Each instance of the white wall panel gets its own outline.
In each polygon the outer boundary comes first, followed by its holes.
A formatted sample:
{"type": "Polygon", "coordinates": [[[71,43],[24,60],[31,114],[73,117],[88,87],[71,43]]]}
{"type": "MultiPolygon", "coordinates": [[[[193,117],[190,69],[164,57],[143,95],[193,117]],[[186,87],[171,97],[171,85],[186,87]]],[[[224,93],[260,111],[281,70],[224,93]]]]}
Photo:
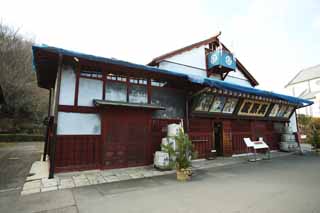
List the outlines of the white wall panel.
{"type": "Polygon", "coordinates": [[[205,69],[206,67],[205,54],[205,47],[204,45],[197,48],[192,49],[192,50],[181,53],[182,54],[175,55],[166,59],[167,61],[171,61],[177,63],[183,64],[195,67],[202,69],[205,69]]]}
{"type": "Polygon", "coordinates": [[[60,135],[100,135],[101,133],[101,124],[100,117],[98,114],[86,113],[75,113],[63,112],[59,112],[58,115],[57,134],[60,135]]]}
{"type": "Polygon", "coordinates": [[[181,73],[195,75],[206,77],[206,71],[204,70],[191,67],[181,65],[173,63],[166,61],[164,61],[159,64],[159,68],[164,69],[181,73]]]}
{"type": "Polygon", "coordinates": [[[74,105],[75,89],[76,75],[72,67],[68,66],[64,66],[62,70],[61,77],[60,93],[59,100],[59,104],[64,105],[74,105]]]}
{"type": "Polygon", "coordinates": [[[78,105],[81,106],[93,106],[93,99],[102,99],[103,89],[103,84],[102,80],[98,80],[85,78],[80,78],[79,81],[79,86],[78,105]]]}

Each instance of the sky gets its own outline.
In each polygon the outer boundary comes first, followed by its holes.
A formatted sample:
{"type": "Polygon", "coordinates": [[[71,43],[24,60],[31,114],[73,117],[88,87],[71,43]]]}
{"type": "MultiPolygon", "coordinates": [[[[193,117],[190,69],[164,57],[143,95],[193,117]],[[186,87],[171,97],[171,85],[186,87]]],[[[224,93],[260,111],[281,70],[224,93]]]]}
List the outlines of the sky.
{"type": "Polygon", "coordinates": [[[53,1],[45,0],[22,1],[12,0],[0,0],[0,22],[19,29],[21,34],[39,43],[106,57],[111,57],[136,63],[146,64],[153,58],[168,52],[208,38],[221,31],[221,41],[227,46],[258,81],[260,88],[285,93],[284,87],[301,69],[320,64],[319,50],[320,46],[320,0],[219,0],[183,0],[145,0],[125,1],[121,0],[111,1],[92,0],[88,1],[76,0],[57,0],[53,1]]]}

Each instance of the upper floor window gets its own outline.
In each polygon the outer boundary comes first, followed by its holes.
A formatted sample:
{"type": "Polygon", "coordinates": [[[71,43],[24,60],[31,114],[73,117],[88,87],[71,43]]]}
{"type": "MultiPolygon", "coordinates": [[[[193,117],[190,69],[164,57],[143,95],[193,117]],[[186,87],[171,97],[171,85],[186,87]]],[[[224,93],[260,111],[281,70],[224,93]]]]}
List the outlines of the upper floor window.
{"type": "Polygon", "coordinates": [[[87,71],[81,71],[80,73],[80,77],[93,78],[102,78],[102,74],[97,72],[87,71]]]}
{"type": "Polygon", "coordinates": [[[107,80],[112,80],[116,81],[125,82],[127,81],[127,78],[122,76],[112,74],[108,74],[106,77],[107,80]]]}
{"type": "Polygon", "coordinates": [[[163,87],[167,85],[167,82],[165,81],[159,81],[152,79],[151,80],[151,86],[159,87],[163,87]]]}

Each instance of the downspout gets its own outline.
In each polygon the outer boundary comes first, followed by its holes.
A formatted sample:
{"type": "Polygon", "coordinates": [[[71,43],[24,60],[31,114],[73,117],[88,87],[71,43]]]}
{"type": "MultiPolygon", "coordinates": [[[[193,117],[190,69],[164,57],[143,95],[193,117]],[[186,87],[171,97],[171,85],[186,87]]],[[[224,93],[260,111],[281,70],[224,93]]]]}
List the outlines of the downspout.
{"type": "Polygon", "coordinates": [[[47,152],[49,140],[49,136],[50,120],[51,104],[52,90],[50,87],[49,92],[48,109],[47,122],[46,126],[47,124],[45,139],[45,144],[43,154],[43,159],[41,160],[46,161],[47,152]]]}
{"type": "Polygon", "coordinates": [[[59,99],[60,93],[61,74],[62,70],[62,62],[63,58],[62,54],[59,54],[58,68],[56,82],[56,90],[55,103],[54,112],[53,131],[53,139],[51,144],[50,155],[50,162],[49,179],[53,178],[54,177],[55,159],[57,138],[57,132],[58,114],[59,99]]]}

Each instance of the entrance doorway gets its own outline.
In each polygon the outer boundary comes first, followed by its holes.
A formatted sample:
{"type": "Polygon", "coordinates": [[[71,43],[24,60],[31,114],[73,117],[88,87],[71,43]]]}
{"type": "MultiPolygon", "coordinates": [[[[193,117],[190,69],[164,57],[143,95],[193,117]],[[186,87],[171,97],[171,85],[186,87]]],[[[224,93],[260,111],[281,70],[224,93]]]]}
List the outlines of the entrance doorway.
{"type": "Polygon", "coordinates": [[[222,156],[223,155],[223,151],[222,134],[222,123],[218,122],[217,124],[215,121],[214,126],[214,147],[218,156],[222,156]]]}
{"type": "Polygon", "coordinates": [[[102,159],[104,168],[114,168],[129,167],[147,165],[148,163],[150,148],[150,126],[151,112],[141,109],[115,108],[109,107],[103,114],[103,131],[102,135],[103,139],[102,159]]]}

